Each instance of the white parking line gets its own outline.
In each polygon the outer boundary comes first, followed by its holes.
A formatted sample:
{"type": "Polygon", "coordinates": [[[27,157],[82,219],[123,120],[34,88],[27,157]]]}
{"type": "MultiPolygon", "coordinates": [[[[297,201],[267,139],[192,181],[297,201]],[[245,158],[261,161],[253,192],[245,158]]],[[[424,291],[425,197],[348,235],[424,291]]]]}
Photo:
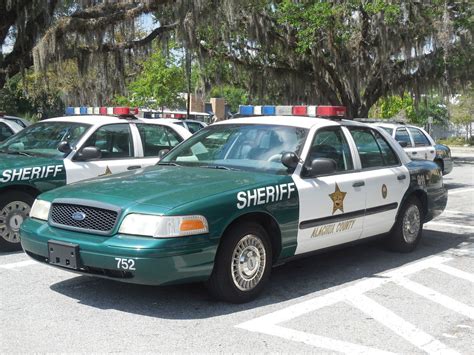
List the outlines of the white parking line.
{"type": "Polygon", "coordinates": [[[463,193],[471,191],[474,191],[474,188],[464,188],[462,189],[448,190],[448,194],[452,195],[453,194],[463,193]]]}
{"type": "Polygon", "coordinates": [[[346,354],[375,354],[373,355],[382,354],[394,354],[394,353],[385,351],[378,349],[364,346],[321,336],[275,325],[272,325],[265,329],[265,333],[270,335],[277,336],[284,339],[296,341],[317,347],[346,354]]]}
{"type": "Polygon", "coordinates": [[[453,214],[468,215],[473,214],[474,216],[474,212],[459,211],[451,210],[445,210],[444,209],[443,214],[453,214]]]}
{"type": "Polygon", "coordinates": [[[344,302],[357,308],[423,351],[431,354],[448,353],[454,354],[458,352],[449,348],[444,344],[394,313],[363,294],[390,282],[394,282],[403,287],[460,314],[470,318],[474,318],[474,308],[464,304],[429,288],[407,279],[407,276],[429,268],[435,268],[441,271],[457,277],[472,281],[474,275],[443,264],[452,259],[441,256],[433,256],[381,274],[377,274],[373,277],[356,283],[352,285],[318,297],[312,298],[302,302],[251,320],[236,325],[237,328],[245,329],[249,331],[271,335],[294,341],[300,342],[330,351],[338,351],[346,353],[373,352],[382,352],[382,350],[291,329],[284,327],[279,324],[332,305],[340,302],[344,302]]]}
{"type": "Polygon", "coordinates": [[[425,286],[407,279],[405,278],[395,278],[394,281],[397,284],[419,295],[439,304],[460,314],[470,318],[474,320],[474,308],[457,301],[425,286]]]}
{"type": "Polygon", "coordinates": [[[1,265],[0,264],[0,268],[7,269],[13,269],[27,266],[35,264],[39,264],[35,261],[33,260],[27,260],[19,262],[18,262],[1,265]]]}
{"type": "Polygon", "coordinates": [[[428,334],[419,329],[412,324],[406,321],[391,311],[364,295],[355,295],[348,300],[350,304],[354,306],[391,330],[418,348],[430,354],[437,354],[441,353],[446,354],[458,354],[457,352],[449,348],[445,345],[428,334]]]}
{"type": "Polygon", "coordinates": [[[474,282],[474,275],[452,267],[447,265],[441,264],[437,265],[434,265],[433,268],[437,269],[443,272],[459,278],[464,279],[471,282],[474,282]]]}
{"type": "Polygon", "coordinates": [[[428,222],[425,226],[429,227],[433,226],[434,227],[441,227],[456,228],[460,228],[465,229],[474,230],[474,226],[458,224],[447,223],[441,222],[428,222]]]}

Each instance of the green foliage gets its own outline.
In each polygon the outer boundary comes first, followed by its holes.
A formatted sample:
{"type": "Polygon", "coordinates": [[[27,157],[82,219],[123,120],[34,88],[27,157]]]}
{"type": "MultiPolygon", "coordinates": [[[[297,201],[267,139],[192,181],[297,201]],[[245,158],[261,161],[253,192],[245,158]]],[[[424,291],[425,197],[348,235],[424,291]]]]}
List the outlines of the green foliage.
{"type": "Polygon", "coordinates": [[[214,86],[210,93],[210,97],[219,97],[224,98],[226,102],[230,107],[231,112],[237,112],[240,104],[248,104],[249,99],[247,90],[229,85],[222,85],[220,86],[214,86]]]}
{"type": "Polygon", "coordinates": [[[8,80],[3,89],[0,90],[0,111],[3,111],[10,115],[15,115],[29,119],[33,121],[39,118],[54,117],[64,114],[64,105],[57,90],[49,90],[41,86],[36,86],[35,92],[28,89],[31,79],[31,72],[22,79],[19,74],[8,80]]]}
{"type": "Polygon", "coordinates": [[[446,105],[436,96],[427,98],[420,103],[416,103],[411,96],[406,95],[402,96],[392,96],[380,99],[372,108],[369,113],[369,117],[378,118],[383,118],[406,117],[409,122],[421,126],[425,126],[428,122],[428,118],[432,117],[434,123],[442,124],[446,124],[448,117],[448,113],[446,105]]]}
{"type": "Polygon", "coordinates": [[[473,147],[474,143],[474,136],[471,136],[467,141],[464,137],[454,136],[453,137],[449,137],[444,139],[441,139],[437,140],[438,143],[450,146],[463,146],[467,144],[473,147]]]}
{"type": "Polygon", "coordinates": [[[454,123],[467,125],[474,121],[474,92],[471,88],[471,90],[465,92],[460,95],[458,99],[458,102],[449,106],[449,109],[451,117],[451,121],[454,123]]]}
{"type": "Polygon", "coordinates": [[[184,70],[175,56],[170,52],[165,56],[160,50],[156,50],[147,60],[142,63],[142,69],[135,80],[128,85],[129,97],[120,96],[116,96],[114,102],[121,105],[128,104],[134,106],[146,107],[158,109],[163,107],[172,108],[177,108],[183,105],[184,101],[178,94],[186,91],[185,78],[184,70]]]}

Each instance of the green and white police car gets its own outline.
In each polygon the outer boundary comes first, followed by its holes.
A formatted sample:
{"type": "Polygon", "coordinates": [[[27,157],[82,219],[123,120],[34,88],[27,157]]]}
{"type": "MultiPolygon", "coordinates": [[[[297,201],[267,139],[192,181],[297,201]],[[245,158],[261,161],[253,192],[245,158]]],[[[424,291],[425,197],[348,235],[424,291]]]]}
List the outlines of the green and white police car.
{"type": "MultiPolygon", "coordinates": [[[[401,147],[383,130],[353,121],[308,117],[268,116],[236,119],[216,123],[201,130],[168,153],[156,166],[87,181],[53,190],[39,196],[32,208],[29,219],[21,226],[21,243],[26,253],[37,261],[81,274],[98,276],[131,283],[155,285],[205,281],[213,295],[219,299],[231,302],[246,302],[256,297],[268,281],[273,265],[314,251],[383,235],[392,249],[403,252],[412,251],[420,241],[423,224],[441,213],[447,202],[447,194],[438,165],[428,161],[411,161],[401,147]]],[[[333,111],[322,106],[320,112],[327,114],[333,111]]]]}
{"type": "MultiPolygon", "coordinates": [[[[45,120],[30,126],[0,144],[0,251],[20,250],[19,229],[21,224],[28,215],[34,199],[42,192],[82,180],[103,175],[108,175],[155,164],[159,159],[160,151],[167,151],[191,135],[185,128],[166,122],[136,119],[131,119],[129,108],[110,108],[110,113],[123,114],[126,119],[117,117],[94,115],[92,111],[82,107],[82,115],[57,118],[45,120]]],[[[77,113],[81,113],[80,107],[77,113]]]]}

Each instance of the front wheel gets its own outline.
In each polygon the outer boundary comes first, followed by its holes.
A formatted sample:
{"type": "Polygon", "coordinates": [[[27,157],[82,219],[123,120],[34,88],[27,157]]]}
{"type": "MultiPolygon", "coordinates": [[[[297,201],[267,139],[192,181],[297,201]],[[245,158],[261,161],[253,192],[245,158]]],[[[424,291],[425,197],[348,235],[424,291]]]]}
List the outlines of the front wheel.
{"type": "Polygon", "coordinates": [[[421,239],[423,224],[423,212],[420,200],[413,196],[408,199],[403,205],[398,216],[395,224],[388,238],[388,245],[391,250],[399,252],[410,252],[414,250],[421,239]]]}
{"type": "Polygon", "coordinates": [[[272,251],[268,236],[264,228],[256,223],[247,222],[235,226],[225,233],[217,254],[213,271],[207,285],[211,294],[218,299],[233,303],[244,303],[256,298],[258,294],[262,291],[270,276],[272,264],[272,251]]]}
{"type": "Polygon", "coordinates": [[[29,215],[34,198],[29,194],[19,191],[10,191],[1,194],[0,199],[0,251],[14,251],[21,250],[20,237],[19,231],[22,223],[29,215]]]}

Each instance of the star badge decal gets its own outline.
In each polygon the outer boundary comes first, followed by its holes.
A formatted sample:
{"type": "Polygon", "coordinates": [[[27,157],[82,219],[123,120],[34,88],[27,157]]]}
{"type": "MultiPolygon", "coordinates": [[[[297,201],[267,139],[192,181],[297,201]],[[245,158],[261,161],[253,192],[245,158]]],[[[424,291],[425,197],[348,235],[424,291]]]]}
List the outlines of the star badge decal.
{"type": "Polygon", "coordinates": [[[109,167],[107,166],[104,174],[97,175],[100,176],[105,176],[112,175],[112,173],[109,167]]]}
{"type": "Polygon", "coordinates": [[[335,192],[330,194],[329,195],[329,196],[333,202],[333,209],[332,214],[333,214],[338,210],[339,210],[344,213],[344,207],[343,202],[344,204],[344,199],[347,193],[340,190],[340,189],[337,183],[335,185],[335,192]]]}

